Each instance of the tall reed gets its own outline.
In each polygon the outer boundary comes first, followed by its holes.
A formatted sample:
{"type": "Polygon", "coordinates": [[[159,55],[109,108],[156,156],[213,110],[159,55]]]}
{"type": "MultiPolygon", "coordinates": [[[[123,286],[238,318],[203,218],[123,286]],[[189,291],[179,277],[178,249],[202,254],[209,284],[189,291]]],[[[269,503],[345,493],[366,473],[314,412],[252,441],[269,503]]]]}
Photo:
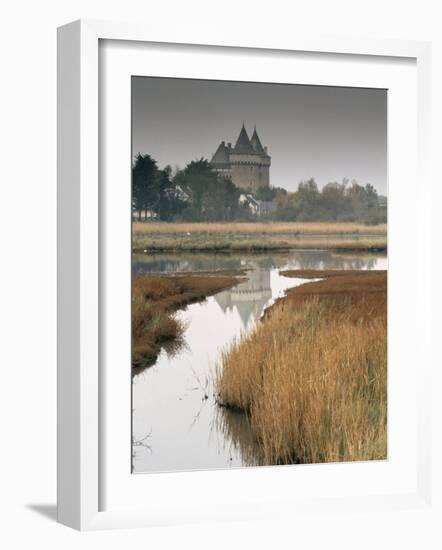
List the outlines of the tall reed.
{"type": "Polygon", "coordinates": [[[387,453],[387,342],[385,293],[379,292],[376,300],[372,292],[366,296],[323,296],[303,297],[302,301],[284,299],[276,304],[252,333],[239,339],[228,349],[224,351],[216,376],[216,385],[220,400],[224,405],[247,411],[251,428],[262,449],[264,464],[310,463],[361,460],[384,459],[387,453]]]}

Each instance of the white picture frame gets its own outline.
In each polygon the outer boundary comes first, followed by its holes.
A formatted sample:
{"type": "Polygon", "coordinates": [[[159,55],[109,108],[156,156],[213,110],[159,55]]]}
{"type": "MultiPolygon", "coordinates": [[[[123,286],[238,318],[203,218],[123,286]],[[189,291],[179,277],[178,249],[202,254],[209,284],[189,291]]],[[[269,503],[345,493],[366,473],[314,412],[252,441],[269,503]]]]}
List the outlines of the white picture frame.
{"type": "MultiPolygon", "coordinates": [[[[203,35],[188,37],[186,31],[169,37],[144,26],[114,22],[76,21],[60,28],[58,34],[58,362],[58,522],[80,530],[247,518],[332,510],[344,511],[357,507],[365,511],[396,508],[426,506],[431,500],[430,381],[431,355],[420,363],[416,386],[416,455],[414,464],[416,483],[412,490],[343,495],[330,493],[326,496],[312,490],[312,498],[287,500],[283,494],[284,506],[277,503],[277,494],[267,499],[250,496],[246,510],[241,501],[237,506],[197,504],[195,495],[193,505],[178,502],[172,507],[173,491],[185,491],[187,484],[195,482],[195,474],[171,474],[149,479],[156,491],[166,492],[170,501],[156,507],[128,507],[122,497],[121,506],[114,502],[111,509],[103,509],[102,485],[106,477],[102,453],[107,448],[103,443],[102,417],[106,410],[100,380],[103,370],[100,342],[102,326],[102,302],[105,296],[101,283],[103,275],[102,224],[100,219],[103,207],[100,180],[100,46],[101,41],[124,41],[127,47],[142,43],[175,45],[176,49],[192,47],[228,48],[231,55],[257,50],[278,55],[289,52],[305,52],[343,56],[368,56],[387,59],[408,58],[416,64],[417,95],[416,106],[417,117],[416,144],[418,209],[416,227],[419,243],[429,243],[420,247],[418,268],[413,273],[416,297],[416,315],[422,315],[419,330],[422,345],[428,344],[431,296],[429,284],[431,240],[431,183],[429,175],[430,68],[430,44],[418,42],[333,38],[274,37],[271,41],[228,36],[224,39],[211,40],[203,35]]],[[[203,484],[210,483],[218,474],[202,471],[203,484]]],[[[255,484],[260,469],[254,469],[255,474],[248,474],[250,483],[255,484]]],[[[236,484],[246,476],[238,469],[235,473],[236,484]]],[[[279,483],[283,483],[287,469],[279,469],[279,483]]]]}

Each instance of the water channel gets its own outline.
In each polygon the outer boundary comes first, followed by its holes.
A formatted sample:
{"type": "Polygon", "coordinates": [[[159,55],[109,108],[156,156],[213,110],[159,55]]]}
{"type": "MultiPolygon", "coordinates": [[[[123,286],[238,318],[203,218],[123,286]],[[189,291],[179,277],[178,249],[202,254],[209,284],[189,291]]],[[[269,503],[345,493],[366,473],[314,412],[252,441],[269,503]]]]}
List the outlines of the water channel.
{"type": "Polygon", "coordinates": [[[133,275],[140,275],[205,270],[234,269],[248,269],[247,280],[230,289],[219,293],[176,313],[186,326],[183,344],[178,351],[162,350],[154,366],[133,375],[133,454],[132,467],[134,473],[239,467],[261,464],[259,448],[250,433],[246,417],[243,413],[232,412],[218,406],[213,395],[212,374],[219,359],[220,351],[240,335],[253,329],[266,308],[289,288],[308,282],[306,280],[284,277],[279,272],[286,269],[387,269],[387,255],[380,253],[337,253],[327,250],[297,250],[283,253],[269,253],[245,255],[201,254],[133,255],[133,275]]]}

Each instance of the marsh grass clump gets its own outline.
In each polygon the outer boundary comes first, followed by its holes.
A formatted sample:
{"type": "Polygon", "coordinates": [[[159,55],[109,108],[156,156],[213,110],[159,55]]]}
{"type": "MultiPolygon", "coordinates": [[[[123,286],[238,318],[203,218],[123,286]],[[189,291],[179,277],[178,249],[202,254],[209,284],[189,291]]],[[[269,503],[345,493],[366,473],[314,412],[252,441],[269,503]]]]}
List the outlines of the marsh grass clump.
{"type": "Polygon", "coordinates": [[[309,463],[385,459],[387,452],[387,341],[386,306],[386,273],[380,272],[376,274],[358,275],[356,286],[355,276],[339,277],[340,292],[336,291],[337,277],[297,287],[270,309],[252,333],[239,339],[223,353],[216,376],[216,385],[220,401],[224,404],[247,412],[252,431],[262,450],[264,464],[309,463]],[[348,293],[343,292],[344,287],[350,288],[348,293]]]}
{"type": "Polygon", "coordinates": [[[166,298],[168,294],[164,294],[165,286],[162,281],[142,281],[135,279],[133,287],[132,302],[132,336],[133,342],[132,361],[134,367],[143,367],[151,365],[155,360],[163,343],[181,337],[185,329],[183,323],[176,318],[175,313],[170,310],[160,297],[166,298]]]}
{"type": "Polygon", "coordinates": [[[153,364],[162,348],[166,345],[169,350],[177,349],[186,327],[176,316],[177,310],[191,303],[203,300],[210,295],[234,285],[242,280],[236,275],[243,273],[225,275],[214,272],[202,275],[194,274],[179,276],[138,276],[133,278],[132,293],[132,363],[134,368],[145,368],[153,364]]]}

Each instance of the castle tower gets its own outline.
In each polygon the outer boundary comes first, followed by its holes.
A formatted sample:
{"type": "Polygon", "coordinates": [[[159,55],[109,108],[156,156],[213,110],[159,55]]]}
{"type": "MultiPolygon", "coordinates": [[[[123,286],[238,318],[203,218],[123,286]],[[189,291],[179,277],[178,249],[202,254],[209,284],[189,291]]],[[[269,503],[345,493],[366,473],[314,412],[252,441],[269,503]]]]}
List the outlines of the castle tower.
{"type": "Polygon", "coordinates": [[[214,170],[220,175],[231,179],[231,175],[230,155],[232,147],[230,142],[227,147],[223,140],[219,146],[212,158],[211,161],[214,170]]]}
{"type": "Polygon", "coordinates": [[[251,139],[251,143],[254,150],[260,157],[259,183],[258,187],[269,187],[269,171],[270,167],[271,159],[267,152],[267,148],[262,146],[261,142],[257,133],[256,126],[254,128],[254,132],[251,139]]]}
{"type": "Polygon", "coordinates": [[[233,149],[230,143],[227,146],[222,142],[213,156],[211,162],[214,170],[225,177],[229,177],[237,187],[249,192],[253,192],[262,187],[268,187],[270,183],[269,178],[269,171],[271,159],[267,152],[267,148],[263,147],[260,140],[255,127],[254,132],[250,140],[243,122],[240,133],[234,148],[233,149]]]}

